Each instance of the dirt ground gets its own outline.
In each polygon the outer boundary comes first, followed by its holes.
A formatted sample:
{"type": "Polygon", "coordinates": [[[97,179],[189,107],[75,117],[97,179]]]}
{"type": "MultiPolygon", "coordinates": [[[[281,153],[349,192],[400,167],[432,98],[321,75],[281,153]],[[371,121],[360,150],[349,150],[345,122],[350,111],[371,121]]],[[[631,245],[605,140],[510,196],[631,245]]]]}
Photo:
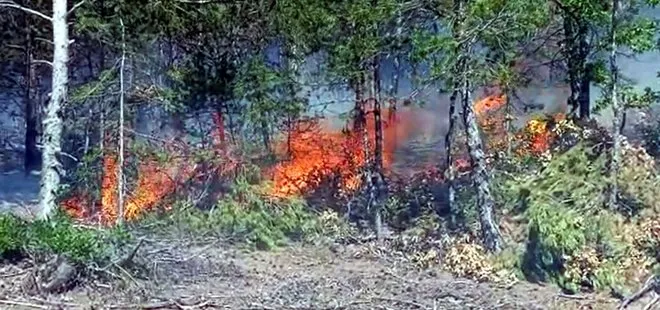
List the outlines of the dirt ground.
{"type": "MultiPolygon", "coordinates": [[[[310,309],[550,309],[616,309],[618,301],[607,296],[593,295],[566,296],[552,285],[543,286],[522,282],[507,288],[488,283],[456,278],[437,267],[425,270],[416,270],[403,260],[374,254],[373,246],[356,245],[308,246],[288,246],[275,251],[248,251],[224,242],[209,240],[194,243],[174,240],[148,240],[138,253],[136,260],[146,272],[129,271],[115,276],[124,280],[104,281],[86,281],[70,292],[58,295],[28,297],[21,293],[22,278],[28,273],[28,266],[12,265],[0,266],[0,309],[288,309],[295,310],[310,309]]],[[[645,302],[641,301],[628,309],[641,309],[645,302]]]]}

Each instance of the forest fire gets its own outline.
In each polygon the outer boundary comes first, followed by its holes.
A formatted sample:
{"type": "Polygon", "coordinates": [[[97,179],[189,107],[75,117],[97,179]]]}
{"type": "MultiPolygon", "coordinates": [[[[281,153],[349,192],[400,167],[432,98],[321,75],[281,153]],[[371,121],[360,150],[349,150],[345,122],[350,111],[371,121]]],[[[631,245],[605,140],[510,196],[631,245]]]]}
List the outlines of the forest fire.
{"type": "MultiPolygon", "coordinates": [[[[354,132],[350,130],[331,130],[329,124],[317,123],[306,126],[302,124],[290,132],[288,138],[277,145],[277,151],[281,154],[288,154],[289,160],[280,163],[269,170],[274,184],[269,194],[281,198],[305,194],[315,190],[327,181],[331,181],[343,193],[347,194],[359,188],[361,181],[361,169],[368,163],[364,148],[364,132],[354,132]]],[[[151,159],[142,159],[137,169],[137,178],[132,190],[126,194],[123,212],[124,219],[133,220],[155,207],[158,203],[176,190],[177,186],[195,176],[195,169],[184,159],[174,159],[165,165],[151,159]]],[[[100,199],[92,209],[86,195],[76,195],[62,202],[64,209],[77,218],[87,218],[98,215],[102,223],[111,224],[117,221],[118,189],[117,171],[118,167],[116,154],[106,154],[102,161],[103,173],[101,184],[100,199]],[[90,214],[93,210],[98,210],[98,214],[90,214]]],[[[388,174],[394,162],[394,154],[397,149],[411,134],[413,128],[419,127],[417,119],[409,110],[398,111],[391,109],[383,109],[383,167],[388,174]]],[[[506,135],[505,116],[502,108],[506,103],[506,96],[497,94],[489,96],[474,103],[474,111],[481,126],[486,133],[490,146],[501,145],[506,135]]],[[[539,154],[547,150],[552,134],[548,127],[548,122],[541,120],[531,120],[523,131],[526,135],[523,148],[532,153],[539,154]]],[[[214,147],[217,156],[222,156],[225,142],[222,117],[214,114],[214,147]]],[[[366,124],[369,147],[369,159],[374,153],[375,121],[371,113],[367,113],[366,124]]],[[[459,169],[469,171],[469,161],[459,158],[456,163],[459,169]]]]}
{"type": "MultiPolygon", "coordinates": [[[[474,110],[482,129],[486,132],[488,142],[488,146],[496,150],[501,149],[506,145],[507,128],[506,123],[507,117],[509,117],[503,109],[507,100],[506,95],[498,95],[490,95],[474,104],[474,110]]],[[[518,150],[518,154],[525,154],[540,155],[548,150],[553,139],[554,135],[551,129],[551,123],[560,121],[566,118],[563,113],[558,113],[550,117],[541,117],[533,119],[527,122],[523,130],[516,135],[518,141],[522,142],[518,150]]]]}
{"type": "MultiPolygon", "coordinates": [[[[135,190],[126,194],[123,213],[123,218],[127,220],[134,220],[147,211],[152,209],[159,201],[174,191],[180,182],[189,178],[192,173],[192,169],[183,163],[169,163],[167,167],[176,167],[177,173],[163,167],[163,165],[153,160],[148,160],[141,163],[138,168],[138,179],[135,185],[135,190]]],[[[95,208],[100,211],[100,222],[107,224],[112,224],[117,220],[118,190],[118,177],[117,172],[118,166],[116,155],[106,155],[103,159],[103,174],[101,184],[100,201],[95,208]]],[[[69,213],[78,218],[84,218],[92,215],[89,207],[82,195],[76,195],[64,201],[62,205],[69,213]]]]}
{"type": "MultiPolygon", "coordinates": [[[[318,187],[328,177],[337,177],[339,181],[338,188],[346,193],[358,188],[361,182],[360,171],[366,162],[365,158],[363,132],[341,131],[332,131],[322,124],[315,124],[309,128],[294,130],[289,139],[288,143],[282,143],[279,148],[288,151],[291,160],[276,165],[271,171],[274,184],[272,195],[278,197],[287,197],[299,194],[303,194],[318,187]]],[[[383,165],[386,170],[392,165],[394,158],[394,152],[398,146],[410,133],[413,118],[403,111],[395,112],[389,108],[383,115],[383,165]]],[[[366,126],[369,139],[369,153],[374,154],[374,147],[375,125],[373,117],[367,117],[366,126]]]]}

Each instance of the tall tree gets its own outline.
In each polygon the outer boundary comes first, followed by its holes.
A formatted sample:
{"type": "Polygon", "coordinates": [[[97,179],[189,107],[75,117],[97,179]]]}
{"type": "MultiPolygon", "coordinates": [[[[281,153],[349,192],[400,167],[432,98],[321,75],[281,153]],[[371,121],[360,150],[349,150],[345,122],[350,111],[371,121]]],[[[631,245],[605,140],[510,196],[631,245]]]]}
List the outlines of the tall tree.
{"type": "Polygon", "coordinates": [[[32,1],[4,2],[0,1],[0,8],[8,7],[3,13],[2,27],[7,31],[3,38],[4,43],[0,48],[0,52],[5,60],[12,60],[22,66],[22,82],[19,87],[21,92],[20,96],[22,104],[23,117],[25,121],[24,148],[24,168],[26,173],[38,171],[41,165],[41,158],[37,143],[41,129],[40,118],[42,105],[40,101],[41,93],[39,87],[45,73],[43,69],[51,69],[43,64],[48,64],[44,59],[52,58],[52,47],[47,38],[48,21],[36,14],[31,13],[28,11],[45,11],[48,3],[44,1],[32,1]],[[27,9],[13,10],[12,7],[27,9]]]}
{"type": "Polygon", "coordinates": [[[40,207],[39,214],[40,218],[49,218],[57,208],[57,196],[59,189],[61,176],[63,172],[59,158],[61,151],[61,142],[63,123],[61,111],[67,100],[69,76],[68,70],[69,50],[69,30],[67,18],[68,14],[67,0],[53,0],[53,12],[51,20],[53,29],[53,40],[54,48],[52,65],[53,69],[52,78],[52,89],[50,99],[45,109],[43,140],[43,157],[40,191],[40,207]]]}
{"type": "MultiPolygon", "coordinates": [[[[468,150],[472,164],[472,178],[477,194],[477,206],[483,241],[489,251],[498,252],[502,246],[497,223],[494,217],[494,202],[490,189],[490,178],[479,128],[472,105],[472,94],[477,88],[491,85],[496,82],[497,70],[503,67],[503,60],[493,61],[492,56],[505,53],[503,46],[515,46],[511,42],[522,44],[547,20],[545,1],[485,1],[455,0],[450,3],[439,1],[430,3],[424,8],[428,11],[433,12],[434,18],[442,22],[445,30],[431,31],[425,26],[414,39],[415,57],[430,62],[432,68],[430,81],[443,83],[450,92],[450,129],[445,139],[447,147],[451,148],[457,105],[459,100],[464,123],[468,150]]],[[[453,163],[451,157],[451,149],[446,149],[449,158],[447,164],[449,183],[453,182],[453,163]]],[[[512,59],[516,55],[509,55],[500,59],[512,59]]],[[[450,186],[450,200],[455,190],[450,186]]]]}
{"type": "Polygon", "coordinates": [[[613,113],[613,140],[611,164],[610,167],[611,185],[608,202],[610,208],[614,209],[617,205],[618,187],[618,174],[621,163],[620,162],[622,137],[621,136],[622,112],[621,105],[617,96],[618,71],[617,62],[617,44],[616,39],[618,14],[620,2],[619,0],[612,0],[610,33],[611,49],[609,58],[609,62],[611,75],[610,97],[613,113]]]}

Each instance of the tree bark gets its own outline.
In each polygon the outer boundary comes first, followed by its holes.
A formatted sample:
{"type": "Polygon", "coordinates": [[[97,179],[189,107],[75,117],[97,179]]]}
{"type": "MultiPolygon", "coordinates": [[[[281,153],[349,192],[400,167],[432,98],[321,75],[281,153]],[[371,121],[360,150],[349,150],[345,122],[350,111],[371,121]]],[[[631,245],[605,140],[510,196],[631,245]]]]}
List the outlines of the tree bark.
{"type": "Polygon", "coordinates": [[[580,119],[585,120],[590,118],[590,97],[591,69],[592,65],[588,63],[587,59],[589,50],[589,45],[587,40],[588,32],[588,26],[585,21],[574,16],[569,12],[564,12],[563,25],[565,43],[564,52],[568,69],[569,84],[571,91],[568,101],[568,105],[570,108],[570,115],[574,116],[578,112],[580,119]]]}
{"type": "Polygon", "coordinates": [[[384,207],[387,191],[384,179],[383,170],[383,148],[384,140],[382,124],[381,103],[381,86],[379,56],[373,60],[372,69],[373,78],[372,83],[372,90],[374,98],[374,106],[373,108],[375,132],[374,167],[371,184],[374,197],[374,223],[378,240],[381,240],[383,236],[382,217],[382,210],[384,207]]]}
{"type": "Polygon", "coordinates": [[[447,202],[448,204],[448,208],[452,218],[454,218],[457,210],[455,210],[455,176],[454,161],[452,151],[455,128],[456,121],[458,117],[456,110],[456,102],[459,89],[458,83],[454,83],[454,89],[450,97],[449,114],[449,123],[448,130],[445,136],[445,142],[446,170],[445,175],[448,192],[447,202]]]}
{"type": "Polygon", "coordinates": [[[24,103],[25,125],[25,137],[24,144],[25,148],[24,161],[24,169],[27,176],[33,171],[40,170],[41,160],[41,156],[37,146],[37,141],[39,133],[38,126],[38,104],[32,95],[34,87],[34,81],[36,76],[34,73],[34,68],[32,60],[33,56],[32,36],[29,23],[30,15],[24,14],[24,21],[26,34],[25,41],[25,84],[24,103]]]}
{"type": "Polygon", "coordinates": [[[611,25],[610,39],[611,41],[611,49],[609,57],[609,61],[611,76],[610,94],[613,113],[613,143],[610,168],[610,176],[611,180],[608,203],[610,209],[616,209],[618,200],[618,174],[620,169],[621,163],[620,164],[622,137],[621,133],[623,120],[622,106],[618,99],[617,87],[618,77],[617,57],[616,30],[618,19],[619,0],[612,0],[611,25]]]}
{"type": "Polygon", "coordinates": [[[39,199],[40,203],[39,218],[48,219],[57,210],[57,196],[60,186],[61,175],[63,171],[58,157],[61,152],[61,142],[63,123],[61,110],[67,101],[68,81],[69,39],[67,19],[67,0],[53,0],[53,12],[52,19],[54,51],[52,65],[53,69],[52,78],[52,88],[50,100],[45,109],[43,141],[42,169],[39,199]]]}
{"type": "Polygon", "coordinates": [[[117,169],[118,191],[117,190],[118,195],[117,224],[119,225],[123,224],[124,220],[124,175],[124,128],[125,120],[124,99],[125,95],[124,74],[126,55],[125,32],[123,20],[120,17],[120,22],[122,33],[122,51],[119,76],[120,74],[120,83],[119,114],[119,139],[118,143],[119,147],[119,160],[117,169]]]}
{"type": "MultiPolygon", "coordinates": [[[[494,200],[490,191],[490,184],[485,155],[477,121],[472,105],[471,98],[471,89],[469,73],[471,71],[469,59],[470,51],[468,44],[463,44],[460,48],[460,53],[459,57],[462,58],[460,64],[460,88],[463,112],[463,118],[467,140],[467,144],[472,166],[472,179],[477,189],[477,205],[479,212],[479,217],[483,239],[486,249],[495,254],[501,250],[501,238],[499,232],[498,226],[494,219],[494,200]]],[[[454,8],[458,16],[458,37],[463,39],[465,27],[463,20],[465,13],[464,0],[454,0],[458,2],[454,8]]]]}
{"type": "Polygon", "coordinates": [[[494,218],[494,200],[491,194],[489,176],[478,125],[471,102],[470,93],[470,84],[464,72],[463,83],[461,87],[464,123],[466,132],[468,149],[473,168],[472,173],[473,182],[477,189],[477,205],[479,212],[480,223],[485,246],[491,252],[496,253],[501,250],[501,238],[499,232],[498,226],[494,218]]]}
{"type": "MultiPolygon", "coordinates": [[[[454,161],[452,152],[455,127],[456,121],[458,117],[456,109],[456,102],[460,87],[458,80],[458,76],[461,70],[464,66],[464,61],[460,46],[455,49],[456,54],[460,57],[457,61],[454,68],[452,68],[452,73],[454,80],[452,93],[450,97],[448,130],[445,136],[445,145],[446,167],[445,175],[448,191],[448,207],[453,223],[456,215],[455,204],[455,198],[456,194],[455,187],[455,178],[454,161]]],[[[453,4],[453,10],[457,17],[452,24],[452,32],[455,41],[460,41],[461,29],[463,21],[463,11],[462,13],[463,0],[456,0],[453,4]]],[[[434,33],[438,33],[437,28],[434,33]]]]}

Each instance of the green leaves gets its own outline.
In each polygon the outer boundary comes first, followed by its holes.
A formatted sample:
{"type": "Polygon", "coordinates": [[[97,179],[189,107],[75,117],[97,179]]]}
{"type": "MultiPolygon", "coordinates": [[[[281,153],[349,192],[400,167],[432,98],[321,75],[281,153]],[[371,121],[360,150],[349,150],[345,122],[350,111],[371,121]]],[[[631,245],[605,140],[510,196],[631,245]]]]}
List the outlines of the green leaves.
{"type": "Polygon", "coordinates": [[[655,38],[658,29],[658,25],[656,21],[648,18],[637,18],[631,22],[624,24],[617,31],[617,44],[630,48],[635,53],[641,53],[649,51],[657,47],[655,38]]]}

